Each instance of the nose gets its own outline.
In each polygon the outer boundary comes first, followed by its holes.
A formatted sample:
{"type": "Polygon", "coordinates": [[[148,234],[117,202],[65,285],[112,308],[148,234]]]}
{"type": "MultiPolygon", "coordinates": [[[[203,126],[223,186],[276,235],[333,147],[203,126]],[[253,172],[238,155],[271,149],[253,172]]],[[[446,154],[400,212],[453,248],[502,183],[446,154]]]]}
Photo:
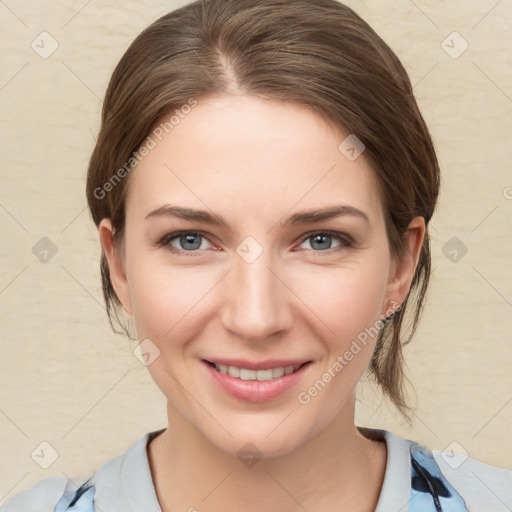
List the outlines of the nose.
{"type": "Polygon", "coordinates": [[[250,263],[237,255],[232,271],[227,275],[224,284],[224,301],[221,314],[221,318],[224,328],[240,338],[253,342],[264,341],[271,336],[287,330],[292,326],[293,320],[292,313],[289,301],[293,295],[284,283],[286,281],[280,273],[278,265],[273,264],[271,255],[265,250],[256,260],[250,263]]]}

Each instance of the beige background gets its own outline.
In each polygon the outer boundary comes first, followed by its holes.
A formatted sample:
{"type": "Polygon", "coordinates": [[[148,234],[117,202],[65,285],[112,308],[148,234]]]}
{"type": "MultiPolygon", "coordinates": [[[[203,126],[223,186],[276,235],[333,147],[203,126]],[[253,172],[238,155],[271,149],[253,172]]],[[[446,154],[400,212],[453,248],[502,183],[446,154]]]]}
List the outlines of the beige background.
{"type": "MultiPolygon", "coordinates": [[[[47,476],[85,477],[107,459],[126,450],[141,434],[166,426],[165,400],[133,353],[134,343],[111,332],[104,311],[98,270],[99,250],[94,226],[85,207],[84,180],[88,158],[98,129],[101,100],[113,68],[133,38],[153,20],[185,2],[147,0],[143,2],[1,0],[0,5],[1,59],[0,94],[2,147],[0,205],[1,245],[0,300],[2,328],[0,390],[0,501],[47,476]],[[51,444],[60,456],[48,469],[42,469],[30,456],[43,440],[51,444]],[[57,253],[44,264],[32,248],[45,236],[57,247],[57,253]],[[43,59],[32,47],[32,40],[39,52],[51,50],[50,36],[39,36],[45,30],[58,42],[57,51],[43,59]]],[[[436,449],[455,448],[485,462],[506,467],[512,467],[510,434],[512,423],[512,274],[511,269],[512,239],[512,162],[511,2],[493,0],[440,2],[399,0],[348,3],[394,48],[410,73],[417,97],[437,144],[443,176],[439,209],[432,221],[434,273],[423,320],[413,342],[405,349],[410,378],[417,393],[410,398],[417,407],[412,427],[408,427],[368,383],[359,392],[357,423],[385,428],[436,449]],[[462,258],[460,248],[444,245],[456,236],[468,249],[462,258]],[[465,42],[452,34],[441,47],[442,42],[455,30],[470,46],[457,58],[453,58],[465,42]],[[457,250],[458,262],[452,262],[444,253],[457,250]]]]}

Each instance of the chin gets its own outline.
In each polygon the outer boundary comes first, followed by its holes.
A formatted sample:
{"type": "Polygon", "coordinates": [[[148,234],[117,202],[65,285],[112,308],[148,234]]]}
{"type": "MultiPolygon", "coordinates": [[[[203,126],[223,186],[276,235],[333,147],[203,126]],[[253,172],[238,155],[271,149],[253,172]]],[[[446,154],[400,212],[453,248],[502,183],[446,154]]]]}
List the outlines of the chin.
{"type": "Polygon", "coordinates": [[[261,459],[269,459],[288,454],[302,444],[301,438],[291,439],[289,436],[277,435],[266,438],[265,435],[261,435],[235,437],[229,441],[224,438],[221,443],[215,443],[215,440],[211,440],[219,449],[232,456],[237,458],[249,467],[261,459]]]}
{"type": "Polygon", "coordinates": [[[224,426],[231,435],[220,429],[215,432],[202,432],[204,437],[212,444],[222,451],[241,460],[245,457],[259,459],[267,459],[286,455],[304,444],[315,434],[316,430],[312,424],[310,429],[298,417],[292,418],[296,414],[292,413],[288,419],[287,414],[280,414],[278,419],[273,417],[264,419],[253,416],[252,421],[248,418],[239,418],[236,423],[225,423],[224,426]]]}

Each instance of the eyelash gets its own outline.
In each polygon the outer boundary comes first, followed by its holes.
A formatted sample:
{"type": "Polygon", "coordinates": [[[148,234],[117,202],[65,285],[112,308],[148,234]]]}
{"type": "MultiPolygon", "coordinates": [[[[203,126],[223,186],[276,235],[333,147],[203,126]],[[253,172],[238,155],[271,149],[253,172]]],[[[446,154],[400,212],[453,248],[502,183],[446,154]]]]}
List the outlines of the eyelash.
{"type": "MultiPolygon", "coordinates": [[[[315,231],[305,234],[301,239],[300,244],[304,243],[305,241],[318,235],[326,235],[340,242],[342,245],[338,247],[322,250],[307,249],[307,251],[311,251],[317,253],[325,253],[330,254],[354,246],[354,241],[347,235],[330,231],[315,231]]],[[[167,234],[158,241],[156,245],[159,247],[167,247],[172,252],[176,254],[186,254],[201,253],[200,249],[188,251],[178,249],[170,244],[174,239],[188,235],[198,235],[206,239],[211,242],[205,232],[199,231],[180,231],[167,234]]]]}

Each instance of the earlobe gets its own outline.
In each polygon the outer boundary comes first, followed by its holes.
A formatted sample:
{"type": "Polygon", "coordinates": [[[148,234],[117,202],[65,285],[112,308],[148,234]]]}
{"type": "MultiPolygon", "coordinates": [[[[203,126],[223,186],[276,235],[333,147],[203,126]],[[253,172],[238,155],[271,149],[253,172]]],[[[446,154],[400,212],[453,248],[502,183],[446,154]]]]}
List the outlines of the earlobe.
{"type": "Polygon", "coordinates": [[[390,271],[387,290],[387,303],[395,303],[402,304],[407,296],[418,262],[426,231],[424,217],[415,217],[410,223],[405,235],[406,239],[406,252],[400,260],[393,260],[390,271]]]}
{"type": "Polygon", "coordinates": [[[123,261],[118,249],[114,242],[114,232],[110,218],[106,218],[100,222],[98,229],[100,241],[104,253],[108,263],[110,279],[113,287],[124,309],[129,316],[133,316],[132,312],[129,288],[123,261]]]}

